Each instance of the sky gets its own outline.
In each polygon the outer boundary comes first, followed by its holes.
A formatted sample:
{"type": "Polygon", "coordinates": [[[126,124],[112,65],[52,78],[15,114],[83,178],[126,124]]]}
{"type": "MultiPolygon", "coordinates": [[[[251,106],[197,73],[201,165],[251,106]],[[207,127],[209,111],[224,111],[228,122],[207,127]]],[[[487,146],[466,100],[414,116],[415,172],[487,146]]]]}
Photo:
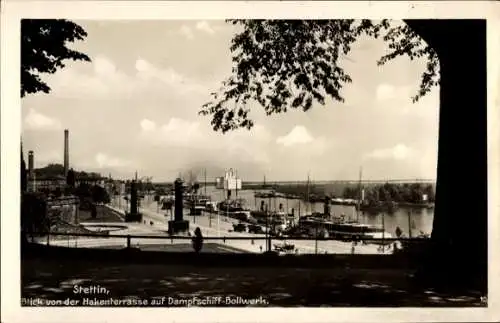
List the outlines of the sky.
{"type": "Polygon", "coordinates": [[[354,81],[343,88],[344,104],[327,100],[326,105],[315,104],[307,113],[299,110],[267,117],[258,103],[250,103],[255,127],[251,130],[238,130],[223,135],[212,130],[209,117],[197,115],[201,106],[210,100],[210,95],[231,72],[232,65],[230,48],[231,40],[239,28],[221,21],[171,21],[76,21],[89,33],[86,39],[70,46],[87,54],[93,62],[67,62],[67,67],[43,78],[52,89],[51,93],[32,94],[22,99],[22,134],[24,151],[34,150],[36,168],[63,161],[63,130],[68,128],[70,141],[70,166],[79,170],[95,171],[118,178],[131,178],[137,170],[139,177],[151,176],[154,181],[172,181],[181,173],[190,171],[199,176],[205,168],[209,179],[223,175],[224,169],[234,168],[243,181],[274,180],[306,180],[309,173],[312,180],[355,180],[363,168],[363,179],[379,180],[394,179],[436,179],[439,91],[437,87],[417,103],[412,103],[411,98],[416,92],[426,61],[401,57],[381,67],[375,63],[388,50],[385,41],[368,38],[360,38],[341,64],[354,81]]]}

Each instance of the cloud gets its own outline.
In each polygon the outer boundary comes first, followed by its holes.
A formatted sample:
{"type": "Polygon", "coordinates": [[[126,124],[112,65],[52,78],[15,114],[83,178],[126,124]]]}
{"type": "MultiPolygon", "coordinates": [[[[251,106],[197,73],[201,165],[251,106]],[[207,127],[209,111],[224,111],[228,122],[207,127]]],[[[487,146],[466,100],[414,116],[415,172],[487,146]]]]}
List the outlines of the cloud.
{"type": "Polygon", "coordinates": [[[197,121],[188,120],[177,117],[171,117],[165,124],[156,124],[148,119],[144,119],[140,122],[141,130],[140,138],[145,144],[163,147],[166,149],[181,148],[186,152],[197,154],[201,152],[209,160],[218,161],[222,158],[223,161],[232,160],[242,160],[259,164],[270,163],[269,152],[272,152],[269,145],[274,144],[273,137],[265,127],[261,125],[257,125],[251,130],[240,129],[223,135],[212,131],[209,125],[203,124],[197,121]]]}
{"type": "Polygon", "coordinates": [[[31,108],[28,114],[25,119],[25,123],[26,129],[34,130],[47,131],[56,131],[62,128],[60,121],[54,118],[49,117],[37,112],[37,111],[31,108]]]}
{"type": "Polygon", "coordinates": [[[132,162],[118,158],[109,156],[103,153],[99,153],[95,155],[95,160],[97,163],[99,168],[103,168],[114,167],[118,168],[123,167],[129,166],[132,162]]]}
{"type": "Polygon", "coordinates": [[[297,124],[287,135],[278,137],[274,142],[280,146],[281,146],[280,152],[281,154],[281,158],[288,158],[292,156],[296,159],[297,150],[289,148],[300,146],[300,155],[305,158],[303,162],[306,163],[311,163],[310,158],[323,155],[327,149],[327,140],[323,136],[315,138],[310,134],[306,127],[297,124]]]}
{"type": "Polygon", "coordinates": [[[137,59],[135,63],[135,67],[138,72],[146,72],[150,70],[151,70],[152,66],[151,67],[150,63],[143,59],[139,58],[140,59],[137,59]]]}
{"type": "Polygon", "coordinates": [[[171,68],[161,69],[156,67],[144,59],[137,59],[135,65],[138,79],[135,82],[141,82],[140,88],[148,87],[148,83],[157,82],[167,85],[178,93],[182,94],[195,93],[204,94],[209,93],[209,87],[201,84],[191,79],[171,68]]]}
{"type": "Polygon", "coordinates": [[[391,148],[377,149],[365,155],[365,157],[369,159],[388,159],[403,160],[411,157],[414,153],[413,149],[410,148],[403,144],[399,144],[391,148]]]}
{"type": "Polygon", "coordinates": [[[148,119],[144,119],[140,122],[142,139],[153,144],[163,144],[169,146],[201,147],[206,146],[206,136],[203,136],[199,122],[186,120],[181,118],[171,117],[168,122],[162,125],[156,125],[156,123],[148,119]]]}
{"type": "Polygon", "coordinates": [[[113,62],[105,57],[99,56],[94,59],[94,70],[97,75],[104,77],[113,77],[116,73],[116,67],[113,62]]]}
{"type": "Polygon", "coordinates": [[[397,92],[395,87],[389,84],[380,84],[377,88],[376,92],[376,96],[377,100],[381,101],[388,100],[392,99],[396,97],[397,92]]]}
{"type": "Polygon", "coordinates": [[[250,131],[243,129],[237,130],[224,135],[223,136],[220,142],[220,149],[224,151],[227,154],[232,156],[259,164],[267,164],[271,162],[269,154],[273,152],[269,145],[274,143],[272,134],[262,125],[258,124],[253,127],[250,131]]]}
{"type": "MultiPolygon", "coordinates": [[[[422,118],[426,119],[433,124],[437,123],[439,118],[439,91],[434,90],[429,93],[418,101],[417,103],[407,103],[397,106],[398,112],[401,116],[411,117],[422,118]]],[[[408,97],[414,93],[408,92],[408,97]]],[[[437,127],[433,127],[437,132],[437,127]]],[[[415,92],[416,94],[416,90],[412,89],[415,92]]]]}
{"type": "Polygon", "coordinates": [[[220,138],[228,145],[239,145],[239,142],[243,142],[250,143],[250,142],[259,144],[259,145],[273,142],[273,137],[269,130],[261,124],[257,124],[249,130],[245,129],[238,129],[227,133],[223,135],[218,133],[214,133],[210,130],[211,134],[213,134],[220,138]]]}
{"type": "Polygon", "coordinates": [[[420,173],[422,177],[427,178],[436,178],[437,174],[437,148],[433,149],[428,149],[424,150],[421,156],[419,164],[420,168],[420,173]]]}
{"type": "Polygon", "coordinates": [[[171,118],[168,123],[161,127],[161,131],[162,135],[169,139],[178,138],[194,139],[196,137],[201,134],[199,130],[199,122],[195,122],[178,118],[171,118]]]}
{"type": "Polygon", "coordinates": [[[57,73],[50,75],[43,75],[51,87],[53,96],[73,98],[102,97],[109,97],[110,94],[128,94],[135,90],[135,83],[128,75],[118,70],[112,60],[102,55],[92,57],[92,63],[79,63],[82,64],[87,64],[83,66],[78,64],[75,66],[68,66],[57,73]],[[79,71],[80,67],[87,67],[89,64],[92,70],[87,72],[79,71]]]}
{"type": "Polygon", "coordinates": [[[219,28],[214,28],[210,23],[204,20],[202,21],[198,21],[194,26],[194,28],[184,24],[178,29],[178,33],[185,37],[185,38],[189,40],[193,40],[195,37],[193,28],[194,29],[201,32],[211,35],[214,35],[216,31],[219,28]]]}
{"type": "Polygon", "coordinates": [[[199,95],[209,95],[212,84],[206,84],[190,78],[170,67],[164,68],[159,68],[145,59],[139,57],[134,63],[135,73],[126,73],[117,68],[113,61],[101,55],[92,58],[92,70],[85,72],[70,66],[53,75],[47,76],[47,80],[52,89],[52,95],[62,97],[75,99],[84,98],[102,98],[111,99],[115,96],[122,98],[128,98],[140,95],[145,95],[151,93],[168,93],[175,96],[182,96],[194,94],[199,95]]]}
{"type": "Polygon", "coordinates": [[[179,32],[183,35],[188,39],[190,40],[194,38],[193,32],[192,32],[191,28],[185,25],[184,25],[180,27],[179,32]]]}
{"type": "Polygon", "coordinates": [[[43,167],[48,164],[53,163],[58,163],[62,164],[63,162],[63,151],[61,148],[61,151],[53,150],[47,150],[35,151],[34,154],[34,158],[35,168],[42,167],[43,167]]]}
{"type": "Polygon", "coordinates": [[[207,21],[199,21],[201,22],[197,22],[196,26],[196,30],[197,29],[206,33],[210,34],[214,34],[215,32],[215,31],[210,25],[207,21]]]}
{"type": "Polygon", "coordinates": [[[156,130],[156,126],[155,122],[152,121],[148,119],[143,119],[140,124],[142,131],[147,131],[147,132],[151,131],[155,131],[156,130]]]}
{"type": "Polygon", "coordinates": [[[304,144],[311,143],[314,139],[308,131],[304,126],[298,125],[293,128],[286,136],[282,136],[277,138],[276,143],[280,144],[286,147],[292,146],[298,144],[304,144]]]}
{"type": "Polygon", "coordinates": [[[270,142],[271,138],[272,140],[272,135],[264,126],[260,125],[255,125],[252,129],[251,134],[252,138],[253,138],[258,142],[270,142]]]}

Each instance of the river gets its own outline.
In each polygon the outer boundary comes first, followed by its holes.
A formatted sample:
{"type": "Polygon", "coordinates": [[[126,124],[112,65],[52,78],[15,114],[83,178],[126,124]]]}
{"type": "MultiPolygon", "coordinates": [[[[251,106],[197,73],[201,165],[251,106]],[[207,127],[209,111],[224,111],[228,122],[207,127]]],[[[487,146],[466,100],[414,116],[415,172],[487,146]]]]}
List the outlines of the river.
{"type": "MultiPolygon", "coordinates": [[[[360,212],[359,217],[359,222],[372,225],[385,226],[385,231],[394,235],[396,228],[399,227],[407,237],[411,226],[412,237],[418,235],[421,231],[427,234],[431,234],[433,221],[433,209],[425,209],[405,208],[401,207],[392,214],[384,214],[380,213],[376,214],[369,214],[365,212],[360,212]]],[[[323,212],[324,207],[324,203],[309,203],[296,199],[274,198],[267,198],[263,199],[254,197],[254,190],[242,190],[237,192],[237,196],[233,191],[231,199],[240,198],[246,200],[246,207],[255,210],[259,208],[262,200],[263,202],[270,205],[270,210],[274,211],[279,209],[279,204],[282,203],[284,210],[290,210],[293,208],[298,218],[300,209],[300,215],[308,214],[315,212],[323,212]]],[[[356,220],[357,214],[354,206],[330,205],[331,213],[337,216],[344,214],[346,218],[356,220]]],[[[211,186],[206,186],[206,195],[209,195],[213,201],[220,201],[224,199],[224,191],[211,186]]],[[[205,194],[205,188],[201,188],[199,194],[205,194]]]]}

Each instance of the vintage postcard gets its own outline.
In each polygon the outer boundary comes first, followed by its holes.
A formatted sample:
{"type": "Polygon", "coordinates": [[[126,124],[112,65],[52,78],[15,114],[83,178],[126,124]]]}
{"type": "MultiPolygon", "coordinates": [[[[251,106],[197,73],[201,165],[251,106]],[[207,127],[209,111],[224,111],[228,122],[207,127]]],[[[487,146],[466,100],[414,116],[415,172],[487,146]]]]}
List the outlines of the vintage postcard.
{"type": "Polygon", "coordinates": [[[255,2],[7,1],[2,6],[2,322],[96,322],[157,320],[182,322],[483,321],[498,321],[499,192],[499,7],[491,2],[255,2]]]}

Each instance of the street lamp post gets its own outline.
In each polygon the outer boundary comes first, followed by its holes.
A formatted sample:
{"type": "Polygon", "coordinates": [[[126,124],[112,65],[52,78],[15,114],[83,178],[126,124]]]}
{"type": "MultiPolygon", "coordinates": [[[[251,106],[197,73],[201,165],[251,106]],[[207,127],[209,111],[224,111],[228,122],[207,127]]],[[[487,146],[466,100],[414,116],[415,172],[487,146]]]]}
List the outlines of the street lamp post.
{"type": "Polygon", "coordinates": [[[382,236],[382,249],[384,253],[385,251],[385,214],[383,211],[382,216],[382,229],[383,227],[382,236]]]}
{"type": "Polygon", "coordinates": [[[411,217],[411,211],[409,211],[408,214],[408,218],[409,234],[409,238],[413,237],[412,236],[412,232],[411,217]]]}
{"type": "Polygon", "coordinates": [[[265,208],[266,214],[266,231],[265,229],[266,235],[266,250],[269,251],[270,251],[269,248],[268,237],[270,233],[269,232],[269,216],[267,204],[265,208]]]}
{"type": "Polygon", "coordinates": [[[315,254],[319,253],[318,252],[318,226],[316,225],[315,241],[315,254]]]}
{"type": "Polygon", "coordinates": [[[217,210],[217,234],[219,238],[220,236],[220,212],[221,211],[217,210]]]}

